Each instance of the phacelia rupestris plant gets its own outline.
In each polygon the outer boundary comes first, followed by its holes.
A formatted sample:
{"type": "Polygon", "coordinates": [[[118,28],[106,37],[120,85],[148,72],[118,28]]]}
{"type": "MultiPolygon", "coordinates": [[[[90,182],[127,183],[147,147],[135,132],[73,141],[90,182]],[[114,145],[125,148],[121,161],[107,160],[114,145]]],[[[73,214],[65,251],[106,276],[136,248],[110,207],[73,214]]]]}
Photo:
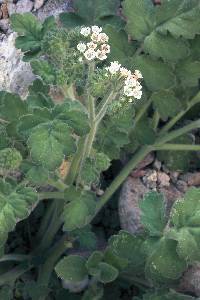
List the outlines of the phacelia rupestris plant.
{"type": "Polygon", "coordinates": [[[51,16],[41,23],[31,14],[12,14],[11,19],[12,29],[17,32],[16,47],[24,53],[24,60],[29,61],[36,79],[29,88],[29,94],[24,102],[18,96],[5,91],[0,92],[0,243],[2,271],[0,278],[0,298],[6,299],[75,299],[92,300],[109,298],[109,287],[137,287],[139,299],[151,300],[164,299],[194,299],[174,291],[178,282],[189,266],[200,260],[199,253],[199,189],[192,189],[179,201],[175,202],[170,214],[166,214],[163,197],[155,192],[148,194],[141,203],[143,231],[139,237],[121,230],[99,247],[93,228],[94,221],[103,207],[112,197],[130,173],[150,152],[154,151],[164,160],[176,164],[181,169],[185,169],[185,162],[195,159],[200,147],[188,133],[200,127],[200,121],[198,113],[187,121],[186,116],[200,101],[197,85],[197,72],[190,75],[190,83],[185,100],[179,98],[183,84],[188,85],[186,75],[194,53],[189,56],[191,39],[200,32],[200,24],[193,21],[191,32],[187,30],[187,17],[191,18],[200,8],[197,1],[175,1],[177,6],[172,10],[171,1],[164,1],[164,5],[154,7],[151,1],[140,2],[127,0],[123,1],[123,13],[127,18],[126,32],[124,28],[125,21],[112,13],[119,1],[95,1],[94,11],[90,9],[91,19],[87,16],[90,1],[76,0],[74,4],[77,12],[60,15],[60,23],[51,16]],[[127,162],[119,171],[111,183],[105,182],[105,171],[113,167],[113,162],[125,157],[127,162]],[[178,35],[174,21],[183,22],[178,35]],[[180,52],[169,52],[180,45],[180,52]],[[76,294],[69,293],[61,287],[60,277],[64,288],[76,294]],[[184,65],[180,63],[182,57],[187,58],[184,65]],[[183,17],[176,20],[178,13],[183,17]],[[170,44],[164,47],[164,40],[170,44]],[[175,85],[175,72],[178,78],[175,85]]]}

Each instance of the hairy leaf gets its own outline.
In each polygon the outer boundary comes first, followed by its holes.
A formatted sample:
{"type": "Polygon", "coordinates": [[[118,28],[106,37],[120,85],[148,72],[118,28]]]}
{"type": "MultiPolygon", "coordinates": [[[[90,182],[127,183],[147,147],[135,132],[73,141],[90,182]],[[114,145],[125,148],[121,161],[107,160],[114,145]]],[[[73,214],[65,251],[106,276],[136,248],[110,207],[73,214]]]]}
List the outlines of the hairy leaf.
{"type": "Polygon", "coordinates": [[[84,280],[87,275],[87,270],[85,266],[85,260],[82,256],[74,255],[69,255],[60,260],[57,265],[56,264],[55,270],[57,274],[61,279],[73,282],[79,282],[83,280],[84,280]]]}
{"type": "Polygon", "coordinates": [[[165,213],[164,204],[164,200],[163,195],[156,192],[151,192],[147,194],[146,194],[143,200],[139,203],[141,211],[141,221],[151,236],[160,236],[163,234],[163,230],[166,224],[165,213]]]}
{"type": "Polygon", "coordinates": [[[96,209],[96,201],[95,197],[93,193],[84,191],[76,190],[75,188],[71,187],[67,189],[65,193],[67,201],[71,201],[65,205],[63,213],[64,227],[62,228],[66,231],[71,231],[78,228],[81,228],[87,225],[91,220],[95,213],[96,209]]]}

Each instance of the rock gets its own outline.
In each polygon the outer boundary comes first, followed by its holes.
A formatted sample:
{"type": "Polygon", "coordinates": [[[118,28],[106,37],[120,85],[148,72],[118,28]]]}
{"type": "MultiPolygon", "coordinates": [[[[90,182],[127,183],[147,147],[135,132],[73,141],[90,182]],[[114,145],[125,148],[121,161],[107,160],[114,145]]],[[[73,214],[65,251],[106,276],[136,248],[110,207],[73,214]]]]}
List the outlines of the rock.
{"type": "Polygon", "coordinates": [[[187,173],[180,176],[180,179],[186,182],[188,184],[186,185],[193,186],[200,186],[200,172],[197,172],[193,173],[187,173]]]}
{"type": "Polygon", "coordinates": [[[165,205],[166,215],[168,216],[173,205],[175,201],[176,200],[182,198],[183,194],[176,188],[174,184],[170,184],[170,186],[166,187],[159,187],[159,192],[163,194],[164,194],[165,200],[165,205]]]}
{"type": "Polygon", "coordinates": [[[43,6],[44,2],[44,0],[35,0],[34,5],[34,10],[38,10],[39,9],[43,6]]]}
{"type": "Polygon", "coordinates": [[[2,41],[0,41],[0,67],[1,65],[0,72],[0,90],[4,90],[20,94],[24,98],[27,96],[28,87],[32,82],[35,78],[31,70],[30,64],[22,61],[22,55],[21,51],[15,48],[15,40],[16,34],[12,32],[7,38],[4,34],[2,41]]]}
{"type": "Polygon", "coordinates": [[[162,164],[158,159],[155,159],[154,164],[153,162],[153,166],[156,170],[160,171],[162,164]]]}
{"type": "Polygon", "coordinates": [[[162,172],[158,172],[157,174],[158,182],[159,186],[163,187],[166,186],[170,186],[170,179],[169,175],[165,174],[167,173],[162,172]]]}
{"type": "Polygon", "coordinates": [[[1,16],[3,19],[7,19],[9,17],[8,12],[8,7],[7,3],[3,3],[0,8],[2,15],[1,16]]]}
{"type": "Polygon", "coordinates": [[[149,190],[143,183],[141,179],[137,178],[128,177],[122,187],[119,199],[119,214],[121,226],[123,229],[127,230],[132,233],[138,233],[142,231],[143,227],[140,221],[140,213],[139,202],[143,197],[149,190]]]}
{"type": "Polygon", "coordinates": [[[9,27],[9,19],[1,19],[0,22],[0,29],[5,33],[8,31],[9,27]]]}
{"type": "Polygon", "coordinates": [[[33,8],[34,5],[32,1],[28,0],[19,0],[16,4],[10,3],[9,2],[8,7],[9,15],[12,15],[14,13],[19,13],[23,14],[21,13],[31,12],[33,8]]]}
{"type": "Polygon", "coordinates": [[[133,170],[130,175],[134,177],[138,177],[137,175],[138,171],[143,169],[147,166],[151,164],[154,160],[154,156],[155,157],[153,153],[151,153],[147,155],[138,165],[136,169],[137,170],[133,170]]]}
{"type": "Polygon", "coordinates": [[[51,15],[57,16],[61,13],[63,12],[72,11],[71,2],[71,0],[48,0],[40,9],[36,11],[36,15],[39,19],[39,20],[43,21],[49,16],[53,16],[51,15]]]}
{"type": "Polygon", "coordinates": [[[189,291],[194,294],[198,297],[200,296],[200,265],[199,263],[194,266],[190,267],[185,273],[180,283],[179,290],[182,292],[187,292],[189,291]]]}
{"type": "Polygon", "coordinates": [[[188,188],[188,186],[186,182],[182,180],[178,180],[176,183],[176,185],[179,191],[184,192],[186,192],[188,188]]]}
{"type": "Polygon", "coordinates": [[[146,172],[146,173],[144,177],[143,176],[143,181],[146,186],[151,189],[156,189],[157,185],[157,181],[158,179],[156,170],[150,169],[146,172]]]}
{"type": "Polygon", "coordinates": [[[170,177],[172,182],[175,183],[176,183],[180,174],[179,172],[175,171],[171,172],[170,173],[170,177]]]}

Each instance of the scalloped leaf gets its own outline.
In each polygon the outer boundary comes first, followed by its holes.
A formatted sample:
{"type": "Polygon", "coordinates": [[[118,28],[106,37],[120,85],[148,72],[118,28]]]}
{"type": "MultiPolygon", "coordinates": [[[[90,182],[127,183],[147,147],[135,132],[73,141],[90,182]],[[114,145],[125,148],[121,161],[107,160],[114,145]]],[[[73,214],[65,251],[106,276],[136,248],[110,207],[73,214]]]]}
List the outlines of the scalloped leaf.
{"type": "Polygon", "coordinates": [[[32,206],[36,204],[38,198],[35,190],[31,188],[27,187],[13,187],[8,183],[0,179],[0,236],[1,252],[7,238],[8,232],[12,231],[17,223],[21,220],[25,219],[30,214],[32,206]]]}
{"type": "Polygon", "coordinates": [[[89,224],[96,211],[96,200],[95,196],[92,192],[88,192],[80,190],[76,190],[75,187],[69,187],[65,192],[66,200],[70,202],[66,204],[64,208],[63,215],[63,219],[64,223],[63,230],[66,231],[71,231],[76,229],[85,227],[88,223],[89,224]]]}
{"type": "Polygon", "coordinates": [[[141,221],[144,226],[149,232],[150,236],[161,236],[165,227],[166,223],[164,203],[164,199],[163,195],[153,191],[148,193],[144,196],[144,198],[139,204],[141,211],[141,221]]]}
{"type": "Polygon", "coordinates": [[[84,257],[77,255],[70,255],[65,257],[59,261],[55,268],[55,270],[58,276],[59,277],[64,280],[73,282],[73,283],[82,281],[83,280],[84,280],[88,273],[87,274],[87,270],[85,266],[86,259],[84,257]]]}

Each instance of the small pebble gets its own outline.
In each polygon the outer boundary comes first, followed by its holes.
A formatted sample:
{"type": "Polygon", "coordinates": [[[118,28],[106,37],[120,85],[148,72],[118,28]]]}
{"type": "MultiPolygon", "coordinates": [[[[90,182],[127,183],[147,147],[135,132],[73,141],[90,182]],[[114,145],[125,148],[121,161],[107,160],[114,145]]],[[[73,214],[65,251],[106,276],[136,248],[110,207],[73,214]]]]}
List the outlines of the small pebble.
{"type": "Polygon", "coordinates": [[[158,181],[159,185],[164,187],[165,186],[170,186],[170,178],[166,173],[162,172],[158,172],[157,177],[158,177],[158,181]]]}
{"type": "Polygon", "coordinates": [[[34,5],[34,10],[38,10],[39,9],[43,6],[44,2],[44,0],[35,0],[34,5]]]}
{"type": "Polygon", "coordinates": [[[153,162],[153,166],[156,170],[160,171],[162,164],[158,159],[155,159],[154,164],[153,162]]]}
{"type": "Polygon", "coordinates": [[[186,182],[182,180],[178,180],[176,184],[178,190],[182,192],[186,192],[188,188],[188,186],[186,182]]]}

